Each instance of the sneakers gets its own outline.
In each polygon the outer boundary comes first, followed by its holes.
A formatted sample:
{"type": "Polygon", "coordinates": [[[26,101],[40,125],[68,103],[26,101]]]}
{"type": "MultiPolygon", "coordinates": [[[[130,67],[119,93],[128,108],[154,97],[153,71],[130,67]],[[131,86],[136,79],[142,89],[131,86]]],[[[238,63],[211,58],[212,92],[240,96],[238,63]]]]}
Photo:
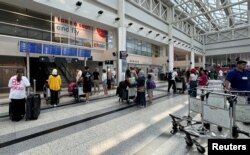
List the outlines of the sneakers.
{"type": "Polygon", "coordinates": [[[89,100],[86,100],[86,103],[89,103],[89,100]]]}
{"type": "Polygon", "coordinates": [[[55,104],[52,106],[57,107],[57,105],[55,104]]]}

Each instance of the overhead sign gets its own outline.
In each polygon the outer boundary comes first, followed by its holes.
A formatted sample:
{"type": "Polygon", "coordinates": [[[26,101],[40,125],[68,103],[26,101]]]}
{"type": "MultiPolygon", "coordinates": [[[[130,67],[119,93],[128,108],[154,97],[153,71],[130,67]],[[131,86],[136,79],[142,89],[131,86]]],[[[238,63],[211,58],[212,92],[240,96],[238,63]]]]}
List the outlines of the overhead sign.
{"type": "Polygon", "coordinates": [[[42,53],[42,44],[38,43],[27,42],[21,41],[19,43],[20,52],[33,53],[38,53],[38,54],[42,53]]]}
{"type": "Polygon", "coordinates": [[[59,55],[61,55],[61,46],[54,45],[50,45],[44,44],[43,47],[43,54],[59,55]]]}
{"type": "Polygon", "coordinates": [[[120,59],[126,60],[127,56],[127,52],[125,51],[120,51],[120,59]]]}
{"type": "Polygon", "coordinates": [[[69,56],[77,56],[77,48],[63,47],[62,48],[62,55],[69,56]]]}
{"type": "MultiPolygon", "coordinates": [[[[20,52],[33,53],[43,54],[50,55],[70,56],[75,57],[83,57],[90,58],[91,56],[91,50],[87,49],[84,49],[72,47],[69,46],[69,47],[62,46],[49,44],[36,43],[21,41],[19,43],[20,46],[19,47],[20,52]]],[[[45,61],[44,59],[40,61],[45,61]]],[[[55,60],[50,60],[53,61],[55,60]]]]}
{"type": "Polygon", "coordinates": [[[87,58],[91,57],[91,50],[85,49],[78,49],[78,56],[81,57],[87,57],[87,58]]]}

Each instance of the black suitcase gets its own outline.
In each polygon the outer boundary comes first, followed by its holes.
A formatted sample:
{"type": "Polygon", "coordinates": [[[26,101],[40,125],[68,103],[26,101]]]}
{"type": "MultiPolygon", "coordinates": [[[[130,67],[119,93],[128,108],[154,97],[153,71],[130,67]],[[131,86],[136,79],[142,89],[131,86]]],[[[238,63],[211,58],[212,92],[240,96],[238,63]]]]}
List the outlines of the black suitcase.
{"type": "Polygon", "coordinates": [[[29,120],[36,120],[38,117],[40,113],[41,100],[40,95],[41,94],[32,94],[27,97],[26,108],[26,121],[29,120]]]}

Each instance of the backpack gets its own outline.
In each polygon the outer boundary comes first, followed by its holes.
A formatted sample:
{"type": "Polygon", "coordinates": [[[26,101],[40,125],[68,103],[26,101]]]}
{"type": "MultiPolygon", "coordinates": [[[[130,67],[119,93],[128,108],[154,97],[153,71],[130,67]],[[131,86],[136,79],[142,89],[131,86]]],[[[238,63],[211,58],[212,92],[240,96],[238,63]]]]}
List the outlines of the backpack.
{"type": "Polygon", "coordinates": [[[155,89],[156,87],[156,83],[152,80],[151,80],[147,82],[147,89],[155,89]]]}
{"type": "Polygon", "coordinates": [[[172,72],[169,72],[167,75],[167,79],[170,80],[172,80],[172,72]]]}

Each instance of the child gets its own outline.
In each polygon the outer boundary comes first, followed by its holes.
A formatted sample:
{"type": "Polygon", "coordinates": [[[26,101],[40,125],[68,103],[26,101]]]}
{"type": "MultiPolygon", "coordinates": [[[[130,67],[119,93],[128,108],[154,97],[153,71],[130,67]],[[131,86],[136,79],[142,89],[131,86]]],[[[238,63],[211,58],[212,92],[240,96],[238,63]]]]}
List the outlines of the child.
{"type": "Polygon", "coordinates": [[[147,77],[148,79],[146,83],[146,87],[149,99],[149,103],[152,103],[153,93],[153,89],[157,88],[156,87],[156,84],[155,83],[152,79],[152,75],[150,74],[149,73],[147,77]]]}

